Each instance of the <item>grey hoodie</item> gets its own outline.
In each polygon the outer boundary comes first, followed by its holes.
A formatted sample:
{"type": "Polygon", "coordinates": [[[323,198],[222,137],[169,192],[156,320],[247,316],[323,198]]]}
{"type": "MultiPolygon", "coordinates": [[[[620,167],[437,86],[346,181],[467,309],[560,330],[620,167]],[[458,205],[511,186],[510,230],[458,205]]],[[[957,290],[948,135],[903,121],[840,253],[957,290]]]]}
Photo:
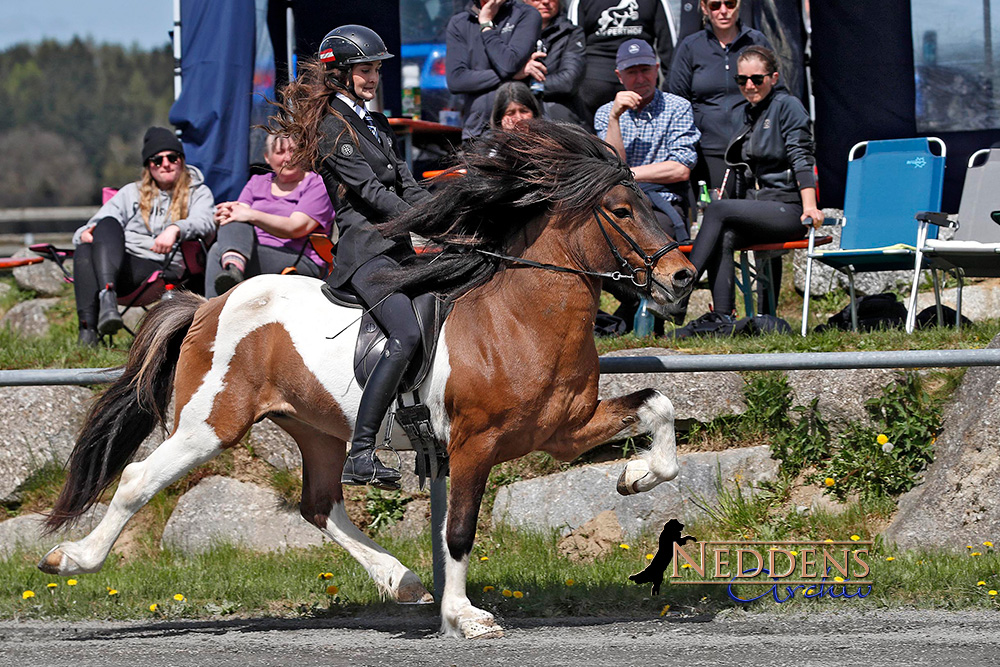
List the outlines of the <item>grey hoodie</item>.
{"type": "MultiPolygon", "coordinates": [[[[148,229],[139,210],[139,183],[135,182],[125,185],[84,225],[74,232],[73,245],[80,245],[82,233],[94,226],[104,217],[113,217],[122,224],[125,234],[126,251],[134,256],[161,262],[166,257],[151,250],[154,239],[170,224],[176,224],[181,230],[180,241],[211,237],[216,232],[216,225],[213,219],[214,207],[214,198],[199,169],[191,165],[186,166],[191,179],[188,218],[171,223],[167,219],[172,193],[162,191],[153,199],[148,229]]],[[[178,251],[172,262],[172,266],[179,271],[183,271],[183,259],[178,251]]]]}

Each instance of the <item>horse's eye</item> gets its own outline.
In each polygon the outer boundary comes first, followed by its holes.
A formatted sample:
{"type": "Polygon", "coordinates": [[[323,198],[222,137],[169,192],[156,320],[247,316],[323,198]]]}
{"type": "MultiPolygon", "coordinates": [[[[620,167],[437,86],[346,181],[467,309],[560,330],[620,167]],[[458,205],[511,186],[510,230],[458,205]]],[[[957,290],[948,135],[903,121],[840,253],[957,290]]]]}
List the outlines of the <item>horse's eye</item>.
{"type": "Polygon", "coordinates": [[[629,208],[620,207],[622,208],[617,208],[612,211],[617,217],[624,218],[631,217],[631,212],[629,208]]]}

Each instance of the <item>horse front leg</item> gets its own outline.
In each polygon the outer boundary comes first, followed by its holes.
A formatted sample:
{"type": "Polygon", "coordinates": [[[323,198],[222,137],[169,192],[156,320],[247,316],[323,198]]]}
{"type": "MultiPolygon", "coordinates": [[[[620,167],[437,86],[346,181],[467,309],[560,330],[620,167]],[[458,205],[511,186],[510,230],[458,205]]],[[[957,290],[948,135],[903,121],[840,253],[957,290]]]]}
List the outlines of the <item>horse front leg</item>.
{"type": "Polygon", "coordinates": [[[651,446],[627,463],[617,482],[617,491],[624,496],[648,491],[662,483],[674,479],[678,473],[673,405],[667,397],[654,389],[646,389],[625,396],[600,401],[589,420],[585,424],[559,434],[561,435],[541,448],[560,460],[571,461],[583,453],[601,444],[627,437],[648,434],[652,437],[651,446]]]}
{"type": "Polygon", "coordinates": [[[451,490],[445,532],[447,551],[445,558],[445,584],[441,603],[442,623],[441,631],[447,637],[462,637],[472,639],[498,638],[503,636],[503,629],[495,620],[491,613],[473,606],[467,595],[467,576],[470,556],[474,541],[480,506],[491,466],[490,449],[474,446],[467,441],[464,447],[458,448],[450,455],[451,490]]]}

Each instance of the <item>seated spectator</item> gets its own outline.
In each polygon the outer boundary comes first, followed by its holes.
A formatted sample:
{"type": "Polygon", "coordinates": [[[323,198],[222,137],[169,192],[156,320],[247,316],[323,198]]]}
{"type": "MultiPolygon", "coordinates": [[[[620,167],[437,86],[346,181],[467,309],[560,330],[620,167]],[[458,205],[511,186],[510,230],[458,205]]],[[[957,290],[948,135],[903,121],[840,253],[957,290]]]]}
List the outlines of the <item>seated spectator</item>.
{"type": "MultiPolygon", "coordinates": [[[[172,130],[153,126],[145,133],[141,155],[143,168],[140,180],[124,186],[84,225],[74,233],[74,287],[79,325],[79,342],[84,345],[96,346],[99,336],[113,335],[124,325],[117,306],[118,293],[130,293],[139,287],[153,272],[162,269],[167,256],[179,241],[210,237],[216,231],[212,219],[213,197],[199,169],[185,163],[183,146],[172,130]]],[[[181,253],[177,251],[165,273],[167,279],[180,280],[185,269],[181,253]]]]}
{"type": "MultiPolygon", "coordinates": [[[[637,39],[624,42],[618,49],[615,73],[625,89],[615,95],[614,100],[600,107],[595,116],[595,131],[612,146],[632,169],[635,179],[650,198],[661,227],[676,241],[685,241],[689,238],[682,196],[670,188],[676,184],[686,184],[697,159],[696,146],[700,133],[694,125],[691,104],[684,99],[658,90],[656,86],[658,72],[656,55],[649,43],[637,39]]],[[[633,294],[623,294],[618,286],[605,286],[623,304],[615,314],[630,325],[639,299],[633,294]]]]}
{"type": "MultiPolygon", "coordinates": [[[[547,119],[583,125],[578,115],[578,89],[583,77],[585,50],[583,30],[569,21],[561,10],[560,0],[523,0],[539,11],[542,19],[541,39],[544,55],[537,57],[540,51],[533,53],[533,60],[538,60],[542,66],[538,71],[532,71],[524,81],[530,84],[535,80],[543,86],[542,97],[545,114],[547,119]]],[[[585,127],[590,128],[589,122],[585,127]]]]}
{"type": "Polygon", "coordinates": [[[206,296],[213,297],[226,292],[245,278],[263,274],[279,274],[291,266],[299,274],[320,278],[324,277],[328,267],[312,247],[308,237],[314,231],[330,234],[334,212],[324,182],[318,174],[288,163],[296,145],[286,137],[269,134],[265,146],[265,158],[273,173],[252,176],[236,201],[220,203],[216,208],[215,218],[219,225],[218,239],[209,252],[206,274],[206,296]]]}
{"type": "MultiPolygon", "coordinates": [[[[817,227],[823,222],[823,213],[818,209],[813,168],[815,164],[810,118],[800,101],[783,90],[774,90],[778,80],[777,62],[773,52],[762,46],[749,46],[737,58],[737,82],[748,103],[744,123],[731,140],[725,154],[726,161],[739,172],[738,194],[745,190],[744,199],[725,199],[712,203],[706,208],[701,228],[689,258],[699,273],[708,270],[714,309],[694,322],[732,322],[735,304],[734,285],[734,250],[743,245],[789,241],[802,238],[808,230],[802,223],[809,217],[817,227]]],[[[776,295],[781,274],[773,276],[776,295]]]]}
{"type": "Polygon", "coordinates": [[[505,83],[496,91],[490,125],[492,129],[500,129],[504,131],[514,131],[525,121],[541,117],[541,109],[537,100],[527,85],[519,81],[505,83]]]}
{"type": "Polygon", "coordinates": [[[568,20],[582,28],[585,36],[585,74],[579,89],[579,116],[589,128],[596,110],[623,89],[613,73],[618,49],[623,42],[630,39],[639,39],[654,45],[658,54],[664,83],[667,79],[673,52],[673,36],[663,0],[569,0],[567,7],[568,20]]]}
{"type": "Polygon", "coordinates": [[[472,0],[466,9],[451,18],[447,30],[446,76],[449,90],[456,94],[464,94],[462,139],[467,140],[481,134],[488,126],[494,91],[504,82],[522,79],[542,70],[535,48],[541,29],[541,18],[538,11],[518,0],[472,0]]]}

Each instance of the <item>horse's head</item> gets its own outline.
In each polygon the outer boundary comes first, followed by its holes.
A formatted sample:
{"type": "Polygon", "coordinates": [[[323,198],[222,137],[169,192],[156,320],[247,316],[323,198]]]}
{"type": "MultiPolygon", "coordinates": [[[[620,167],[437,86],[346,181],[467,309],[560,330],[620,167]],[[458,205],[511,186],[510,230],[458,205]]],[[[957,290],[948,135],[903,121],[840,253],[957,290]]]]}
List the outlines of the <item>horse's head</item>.
{"type": "Polygon", "coordinates": [[[641,293],[649,293],[655,302],[664,303],[681,299],[691,291],[696,277],[694,267],[658,223],[648,200],[631,180],[626,180],[609,189],[594,210],[595,224],[600,227],[603,240],[609,249],[603,252],[610,255],[612,270],[621,274],[618,280],[620,284],[633,287],[641,293]]]}

